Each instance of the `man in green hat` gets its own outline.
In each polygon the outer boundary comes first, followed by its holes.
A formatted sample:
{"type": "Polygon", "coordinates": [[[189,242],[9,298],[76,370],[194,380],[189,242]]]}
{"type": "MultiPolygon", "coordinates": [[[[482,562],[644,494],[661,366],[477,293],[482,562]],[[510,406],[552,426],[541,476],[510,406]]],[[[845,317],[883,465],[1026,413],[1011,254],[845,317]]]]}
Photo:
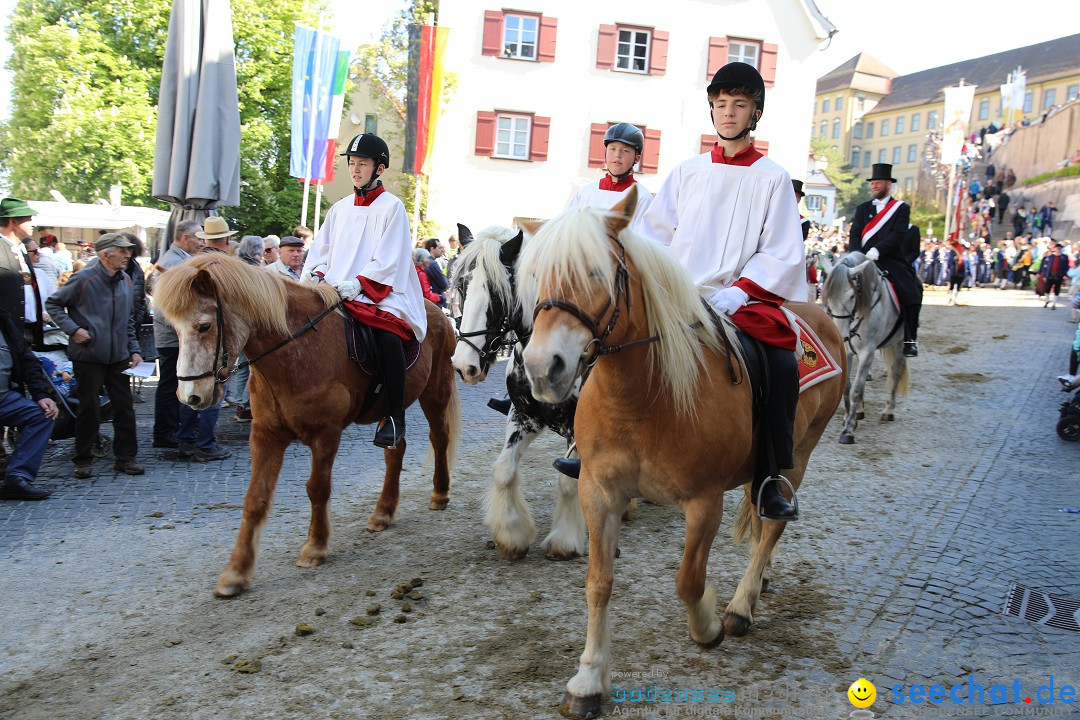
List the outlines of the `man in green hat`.
{"type": "Polygon", "coordinates": [[[20,326],[25,320],[25,297],[24,286],[32,276],[32,267],[28,260],[22,242],[32,237],[33,227],[32,218],[36,213],[25,201],[11,197],[5,197],[0,203],[0,287],[0,308],[9,313],[20,326]]]}

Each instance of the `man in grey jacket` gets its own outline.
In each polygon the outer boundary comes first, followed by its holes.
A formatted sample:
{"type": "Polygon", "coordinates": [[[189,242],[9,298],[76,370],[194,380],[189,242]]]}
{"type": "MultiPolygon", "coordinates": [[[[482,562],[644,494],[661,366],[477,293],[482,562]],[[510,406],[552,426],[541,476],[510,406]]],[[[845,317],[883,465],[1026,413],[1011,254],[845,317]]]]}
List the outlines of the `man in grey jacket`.
{"type": "Polygon", "coordinates": [[[79,402],[75,432],[74,477],[89,478],[93,471],[92,447],[99,433],[100,421],[99,397],[103,385],[107,391],[113,408],[115,470],[133,475],[143,474],[145,468],[134,459],[137,452],[136,424],[129,378],[123,371],[142,362],[132,314],[133,286],[131,279],[123,270],[131,256],[133,244],[120,233],[109,233],[99,237],[94,245],[99,262],[75,274],[45,304],[50,317],[69,337],[68,353],[77,379],[77,398],[79,402]]]}

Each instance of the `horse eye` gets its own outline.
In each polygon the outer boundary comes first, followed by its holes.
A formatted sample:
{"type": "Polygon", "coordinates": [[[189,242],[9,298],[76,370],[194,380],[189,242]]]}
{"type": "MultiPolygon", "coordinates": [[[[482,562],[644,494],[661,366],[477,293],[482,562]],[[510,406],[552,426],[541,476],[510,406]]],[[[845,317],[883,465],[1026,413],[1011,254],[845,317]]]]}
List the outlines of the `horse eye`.
{"type": "Polygon", "coordinates": [[[197,331],[201,334],[205,333],[209,331],[211,327],[211,323],[205,323],[197,326],[197,331]]]}

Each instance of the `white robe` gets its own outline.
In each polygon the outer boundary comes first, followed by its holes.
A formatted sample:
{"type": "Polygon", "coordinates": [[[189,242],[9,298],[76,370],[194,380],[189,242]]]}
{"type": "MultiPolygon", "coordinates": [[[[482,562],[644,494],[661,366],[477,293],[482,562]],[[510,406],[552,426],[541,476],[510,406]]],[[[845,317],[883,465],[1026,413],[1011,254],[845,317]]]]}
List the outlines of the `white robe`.
{"type": "MultiPolygon", "coordinates": [[[[571,199],[566,208],[567,210],[580,207],[593,207],[605,209],[609,209],[624,198],[625,190],[620,192],[600,189],[598,181],[581,188],[571,199]]],[[[642,216],[653,200],[653,194],[639,183],[634,182],[638,189],[638,198],[634,218],[635,223],[642,216]]]]}
{"type": "MultiPolygon", "coordinates": [[[[311,245],[304,267],[306,273],[321,272],[330,284],[361,277],[393,287],[392,292],[375,306],[408,322],[418,340],[422,341],[426,335],[427,323],[426,310],[417,274],[412,259],[412,242],[408,216],[401,201],[386,190],[368,206],[355,206],[352,193],[332,206],[311,245]]],[[[372,304],[370,299],[361,294],[356,301],[372,304]]]]}
{"type": "Polygon", "coordinates": [[[805,253],[798,209],[788,172],[764,156],[748,167],[713,163],[709,152],[680,163],[666,180],[647,211],[635,224],[634,229],[666,246],[687,271],[706,300],[718,290],[729,287],[742,277],[787,300],[805,302],[808,298],[804,266],[805,253]]]}

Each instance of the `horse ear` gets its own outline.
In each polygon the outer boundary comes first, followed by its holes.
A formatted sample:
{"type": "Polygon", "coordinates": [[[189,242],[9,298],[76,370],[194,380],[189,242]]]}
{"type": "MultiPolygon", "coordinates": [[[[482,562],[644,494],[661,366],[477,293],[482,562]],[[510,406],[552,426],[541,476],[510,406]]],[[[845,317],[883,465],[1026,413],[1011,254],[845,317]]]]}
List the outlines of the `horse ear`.
{"type": "Polygon", "coordinates": [[[515,218],[515,222],[519,227],[523,231],[531,236],[535,236],[543,226],[544,221],[536,220],[528,220],[517,218],[515,218]]]}
{"type": "Polygon", "coordinates": [[[215,293],[215,288],[214,283],[209,273],[203,269],[199,269],[191,284],[192,289],[202,295],[209,297],[213,297],[215,293]]]}
{"type": "Polygon", "coordinates": [[[514,265],[522,247],[523,237],[523,231],[520,229],[516,236],[506,242],[501,246],[500,253],[500,260],[503,265],[512,268],[514,265]]]}
{"type": "Polygon", "coordinates": [[[635,183],[626,192],[623,198],[611,208],[611,212],[617,214],[615,217],[609,217],[607,222],[609,230],[613,235],[617,235],[630,224],[635,212],[637,203],[637,188],[635,183]]]}
{"type": "Polygon", "coordinates": [[[462,223],[457,223],[459,244],[463,243],[470,242],[474,239],[474,237],[470,229],[462,223]]]}

